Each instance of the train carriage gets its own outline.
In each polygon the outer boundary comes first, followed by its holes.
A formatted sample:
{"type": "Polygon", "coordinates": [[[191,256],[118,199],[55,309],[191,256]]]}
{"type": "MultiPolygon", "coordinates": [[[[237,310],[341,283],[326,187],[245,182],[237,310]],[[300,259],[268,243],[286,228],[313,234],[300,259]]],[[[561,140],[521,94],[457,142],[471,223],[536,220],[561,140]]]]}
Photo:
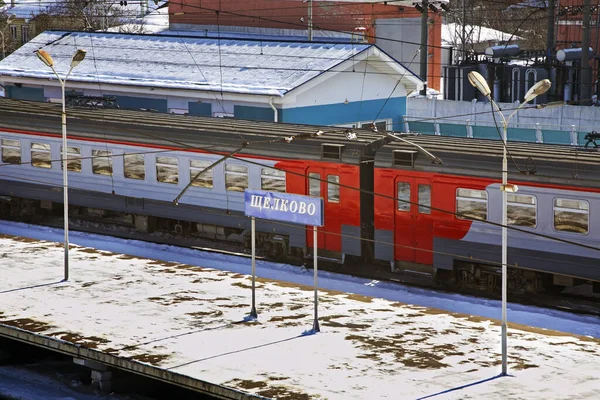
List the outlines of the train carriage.
{"type": "MultiPolygon", "coordinates": [[[[243,216],[245,188],[272,190],[323,197],[325,206],[325,226],[319,229],[318,246],[321,254],[343,261],[346,255],[362,256],[361,237],[372,237],[372,224],[361,224],[362,219],[372,220],[371,198],[366,199],[367,207],[361,206],[361,185],[372,188],[374,153],[387,140],[381,135],[365,134],[358,140],[348,142],[343,129],[171,115],[119,110],[96,110],[74,109],[68,112],[69,202],[75,218],[79,212],[97,216],[99,221],[115,221],[145,231],[161,228],[170,231],[249,244],[249,220],[243,216]],[[220,160],[224,160],[194,179],[199,173],[220,160]]],[[[3,167],[0,177],[0,194],[15,199],[32,199],[38,202],[26,204],[35,208],[51,207],[62,202],[61,138],[60,109],[50,104],[0,100],[0,138],[3,167]]],[[[278,258],[305,253],[312,245],[312,233],[302,227],[257,220],[259,244],[268,254],[278,258]]],[[[23,206],[12,203],[12,212],[24,213],[23,206]]]]}
{"type": "MultiPolygon", "coordinates": [[[[388,261],[395,267],[435,274],[440,281],[496,290],[500,284],[502,199],[500,188],[503,145],[501,141],[429,136],[407,138],[443,161],[442,165],[412,145],[402,142],[393,142],[377,151],[375,170],[375,192],[383,195],[374,197],[375,219],[375,258],[388,261]]],[[[550,285],[571,286],[582,281],[599,281],[600,274],[600,153],[594,150],[563,146],[508,142],[508,151],[514,162],[509,161],[508,181],[518,186],[518,192],[508,194],[508,265],[516,268],[511,270],[511,288],[520,291],[538,291],[550,285]]]]}

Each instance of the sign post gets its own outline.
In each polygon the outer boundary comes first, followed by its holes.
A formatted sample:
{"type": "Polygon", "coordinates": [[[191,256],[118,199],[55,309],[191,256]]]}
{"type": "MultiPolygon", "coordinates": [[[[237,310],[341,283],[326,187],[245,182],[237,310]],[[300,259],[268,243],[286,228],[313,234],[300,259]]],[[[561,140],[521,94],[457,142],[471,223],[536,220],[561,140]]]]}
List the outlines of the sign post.
{"type": "Polygon", "coordinates": [[[255,300],[255,217],[270,220],[275,220],[304,225],[313,226],[314,286],[314,311],[313,332],[319,332],[318,313],[318,296],[317,227],[324,226],[323,199],[321,198],[293,194],[245,189],[245,215],[251,217],[252,259],[252,305],[250,317],[257,318],[255,300]]]}

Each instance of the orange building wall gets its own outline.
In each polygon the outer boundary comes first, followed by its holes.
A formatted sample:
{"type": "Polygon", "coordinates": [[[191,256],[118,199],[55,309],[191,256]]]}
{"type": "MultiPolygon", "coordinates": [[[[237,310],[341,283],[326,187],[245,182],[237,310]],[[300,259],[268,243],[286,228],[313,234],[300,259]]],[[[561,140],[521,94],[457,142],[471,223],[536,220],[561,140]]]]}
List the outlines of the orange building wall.
{"type": "MultiPolygon", "coordinates": [[[[260,28],[291,29],[305,30],[308,26],[308,3],[301,0],[180,0],[168,3],[170,24],[237,26],[260,28]]],[[[339,2],[333,1],[314,1],[313,6],[313,29],[318,30],[330,30],[353,33],[357,27],[366,28],[365,34],[369,43],[374,43],[377,35],[375,25],[376,19],[399,18],[420,18],[421,14],[412,7],[392,5],[339,2]]],[[[440,90],[441,60],[441,16],[430,12],[429,17],[434,22],[430,28],[429,40],[428,77],[429,87],[440,90]]]]}

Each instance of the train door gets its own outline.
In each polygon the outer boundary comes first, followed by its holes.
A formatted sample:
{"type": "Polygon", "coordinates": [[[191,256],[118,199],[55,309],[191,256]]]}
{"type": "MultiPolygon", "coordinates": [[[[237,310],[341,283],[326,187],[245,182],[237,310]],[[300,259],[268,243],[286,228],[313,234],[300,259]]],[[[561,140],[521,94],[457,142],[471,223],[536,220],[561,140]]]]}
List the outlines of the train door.
{"type": "Polygon", "coordinates": [[[432,264],[433,257],[431,252],[433,244],[433,221],[430,207],[431,203],[432,186],[430,180],[418,178],[397,177],[395,182],[396,194],[394,239],[395,245],[395,260],[403,261],[421,264],[432,264]]]}
{"type": "MultiPolygon", "coordinates": [[[[337,252],[341,251],[341,213],[340,182],[340,175],[337,170],[314,167],[308,168],[308,195],[316,197],[322,197],[324,201],[324,226],[318,229],[317,237],[318,243],[318,248],[337,252]]],[[[313,235],[312,231],[307,231],[307,243],[312,246],[312,239],[313,235]]]]}

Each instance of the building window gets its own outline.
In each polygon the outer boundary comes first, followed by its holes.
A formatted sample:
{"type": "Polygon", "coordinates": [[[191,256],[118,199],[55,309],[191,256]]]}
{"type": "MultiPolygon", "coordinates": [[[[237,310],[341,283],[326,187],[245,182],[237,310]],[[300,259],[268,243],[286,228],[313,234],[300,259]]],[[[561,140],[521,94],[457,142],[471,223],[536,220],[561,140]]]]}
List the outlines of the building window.
{"type": "Polygon", "coordinates": [[[16,41],[18,37],[17,32],[17,26],[15,25],[10,25],[10,31],[12,39],[16,41]]]}
{"type": "Polygon", "coordinates": [[[529,195],[507,193],[507,221],[509,225],[513,225],[534,228],[537,223],[537,216],[536,197],[529,195]]]}
{"type": "Polygon", "coordinates": [[[145,178],[145,159],[143,154],[131,153],[124,153],[123,157],[124,177],[129,179],[144,180],[145,178]]]}
{"type": "Polygon", "coordinates": [[[339,176],[335,175],[328,175],[327,177],[328,189],[328,199],[327,199],[329,203],[339,203],[340,201],[340,195],[339,176]]]}
{"type": "MultiPolygon", "coordinates": [[[[71,147],[67,146],[67,170],[74,172],[81,172],[81,150],[75,147],[71,147]]],[[[62,161],[64,158],[62,145],[61,148],[61,171],[63,167],[62,161]]]]}
{"type": "Polygon", "coordinates": [[[213,167],[203,172],[197,178],[196,175],[214,163],[206,160],[190,160],[190,179],[192,182],[192,186],[207,188],[213,188],[213,167]],[[196,179],[193,178],[196,177],[196,179]]]}
{"type": "Polygon", "coordinates": [[[419,184],[418,187],[418,201],[419,205],[418,208],[418,212],[422,214],[431,214],[431,185],[419,184]]]}
{"type": "Polygon", "coordinates": [[[31,165],[35,167],[44,168],[51,168],[51,151],[50,144],[44,143],[39,143],[31,142],[31,165]]]}
{"type": "Polygon", "coordinates": [[[282,192],[286,192],[286,178],[285,171],[283,171],[271,168],[261,168],[261,188],[262,190],[282,192]]]}
{"type": "Polygon", "coordinates": [[[248,169],[246,166],[235,164],[225,164],[225,180],[226,190],[230,191],[234,191],[243,192],[248,186],[248,169]]]}
{"type": "Polygon", "coordinates": [[[487,191],[477,190],[459,188],[457,191],[457,217],[463,219],[470,219],[487,220],[487,191]]]}
{"type": "Polygon", "coordinates": [[[568,199],[558,199],[554,199],[554,227],[557,231],[570,232],[585,234],[589,233],[589,205],[588,201],[568,199]]]}
{"type": "Polygon", "coordinates": [[[156,177],[158,182],[173,184],[178,184],[178,161],[176,157],[171,157],[157,156],[156,159],[156,177]]]}
{"type": "Polygon", "coordinates": [[[109,176],[113,174],[112,165],[111,151],[101,150],[92,150],[92,171],[94,174],[105,175],[109,176]]]}
{"type": "Polygon", "coordinates": [[[406,182],[397,182],[397,207],[398,211],[410,212],[411,203],[410,202],[410,184],[406,182]]]}
{"type": "Polygon", "coordinates": [[[6,163],[15,164],[21,164],[21,154],[20,141],[12,139],[1,139],[1,156],[2,162],[6,163]]]}
{"type": "Polygon", "coordinates": [[[29,26],[27,25],[22,25],[21,28],[21,41],[23,44],[29,41],[29,26]]]}

